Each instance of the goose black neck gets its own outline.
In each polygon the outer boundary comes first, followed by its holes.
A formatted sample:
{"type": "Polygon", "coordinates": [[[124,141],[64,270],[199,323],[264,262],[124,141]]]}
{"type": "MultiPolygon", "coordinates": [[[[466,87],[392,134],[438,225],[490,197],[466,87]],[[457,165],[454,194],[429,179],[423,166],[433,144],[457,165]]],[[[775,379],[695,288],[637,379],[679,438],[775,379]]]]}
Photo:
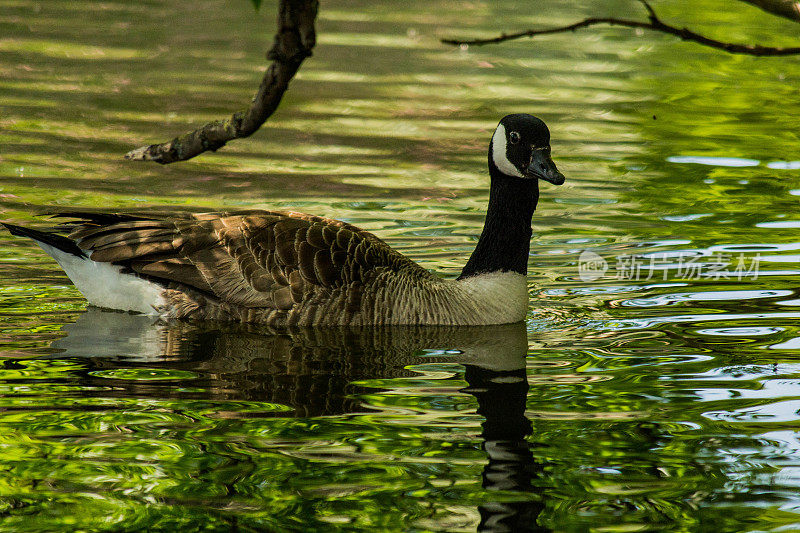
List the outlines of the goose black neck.
{"type": "Polygon", "coordinates": [[[537,205],[539,195],[537,179],[525,179],[506,176],[497,169],[492,160],[492,154],[490,150],[489,159],[491,182],[488,207],[483,230],[475,249],[458,279],[486,273],[499,272],[514,272],[526,275],[530,247],[531,229],[531,219],[537,205]]]}

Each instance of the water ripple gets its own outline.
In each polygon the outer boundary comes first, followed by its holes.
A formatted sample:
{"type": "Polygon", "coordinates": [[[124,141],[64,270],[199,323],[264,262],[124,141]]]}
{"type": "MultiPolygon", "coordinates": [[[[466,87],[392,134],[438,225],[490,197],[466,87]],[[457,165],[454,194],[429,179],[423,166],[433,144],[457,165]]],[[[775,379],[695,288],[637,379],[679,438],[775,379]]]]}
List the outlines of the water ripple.
{"type": "Polygon", "coordinates": [[[728,167],[744,167],[759,166],[760,160],[731,157],[692,156],[669,156],[666,160],[673,163],[686,163],[717,166],[728,167]]]}
{"type": "Polygon", "coordinates": [[[664,324],[679,323],[736,321],[741,320],[751,320],[800,319],[800,312],[764,312],[745,314],[727,313],[684,315],[635,319],[601,321],[592,325],[600,330],[613,330],[646,329],[664,324]]]}
{"type": "Polygon", "coordinates": [[[688,293],[675,293],[645,298],[639,298],[624,300],[619,303],[619,305],[630,307],[655,307],[672,305],[684,302],[705,301],[731,301],[781,297],[794,295],[794,292],[789,290],[756,290],[752,291],[742,290],[736,291],[711,291],[688,293]]]}

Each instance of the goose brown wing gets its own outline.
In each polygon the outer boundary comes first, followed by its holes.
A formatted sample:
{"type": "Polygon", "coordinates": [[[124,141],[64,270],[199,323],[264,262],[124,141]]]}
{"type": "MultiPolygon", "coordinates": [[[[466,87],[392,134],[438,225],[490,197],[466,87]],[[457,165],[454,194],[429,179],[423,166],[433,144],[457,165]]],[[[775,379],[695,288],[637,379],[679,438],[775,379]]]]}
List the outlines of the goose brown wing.
{"type": "Polygon", "coordinates": [[[264,307],[289,310],[298,303],[327,296],[334,290],[343,289],[358,295],[368,279],[388,271],[413,273],[426,277],[429,273],[391,248],[380,239],[347,223],[303,214],[261,211],[242,213],[182,214],[171,216],[138,217],[134,215],[97,215],[69,213],[70,217],[82,219],[69,235],[96,261],[118,264],[155,280],[176,282],[210,294],[227,303],[247,307],[264,307]]]}

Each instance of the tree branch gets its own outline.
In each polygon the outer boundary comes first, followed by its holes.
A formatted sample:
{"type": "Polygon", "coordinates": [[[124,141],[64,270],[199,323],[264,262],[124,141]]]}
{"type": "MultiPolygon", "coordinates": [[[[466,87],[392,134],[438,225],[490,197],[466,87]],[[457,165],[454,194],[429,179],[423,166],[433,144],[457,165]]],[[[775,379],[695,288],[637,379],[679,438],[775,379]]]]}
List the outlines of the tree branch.
{"type": "Polygon", "coordinates": [[[273,45],[266,57],[273,61],[265,73],[257,92],[248,108],[237,112],[227,119],[211,122],[198,129],[182,135],[164,143],[140,147],[129,152],[124,157],[129,160],[153,161],[164,164],[190,159],[206,151],[215,151],[231,140],[249,136],[257,130],[277,108],[288,85],[306,57],[310,56],[316,40],[314,24],[318,9],[318,0],[281,0],[279,5],[278,28],[273,45]]]}
{"type": "Polygon", "coordinates": [[[659,19],[651,6],[644,0],[640,0],[648,12],[648,22],[614,18],[605,18],[591,17],[570,25],[546,30],[530,30],[508,34],[504,33],[497,37],[484,39],[442,39],[441,43],[455,45],[484,45],[540,35],[562,33],[600,24],[604,24],[653,30],[674,35],[682,40],[694,42],[731,53],[758,56],[780,56],[800,54],[800,47],[775,47],[729,43],[709,38],[694,32],[686,28],[679,28],[666,24],[659,19]]]}

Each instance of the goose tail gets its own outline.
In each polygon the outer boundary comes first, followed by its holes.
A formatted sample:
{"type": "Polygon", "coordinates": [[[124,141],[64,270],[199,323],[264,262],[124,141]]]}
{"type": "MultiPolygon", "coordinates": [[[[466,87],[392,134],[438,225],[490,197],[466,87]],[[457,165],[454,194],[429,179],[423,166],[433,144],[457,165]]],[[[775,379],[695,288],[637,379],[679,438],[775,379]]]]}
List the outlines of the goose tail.
{"type": "Polygon", "coordinates": [[[63,252],[82,258],[87,258],[87,255],[78,246],[74,241],[68,238],[54,233],[46,232],[2,222],[0,223],[8,229],[11,234],[16,236],[27,237],[39,243],[48,245],[63,252]]]}
{"type": "Polygon", "coordinates": [[[45,252],[56,260],[76,287],[86,298],[90,304],[100,307],[125,311],[130,311],[157,316],[164,309],[163,286],[141,277],[114,264],[94,261],[70,238],[51,232],[47,232],[0,222],[12,235],[30,238],[36,242],[45,252]]]}

